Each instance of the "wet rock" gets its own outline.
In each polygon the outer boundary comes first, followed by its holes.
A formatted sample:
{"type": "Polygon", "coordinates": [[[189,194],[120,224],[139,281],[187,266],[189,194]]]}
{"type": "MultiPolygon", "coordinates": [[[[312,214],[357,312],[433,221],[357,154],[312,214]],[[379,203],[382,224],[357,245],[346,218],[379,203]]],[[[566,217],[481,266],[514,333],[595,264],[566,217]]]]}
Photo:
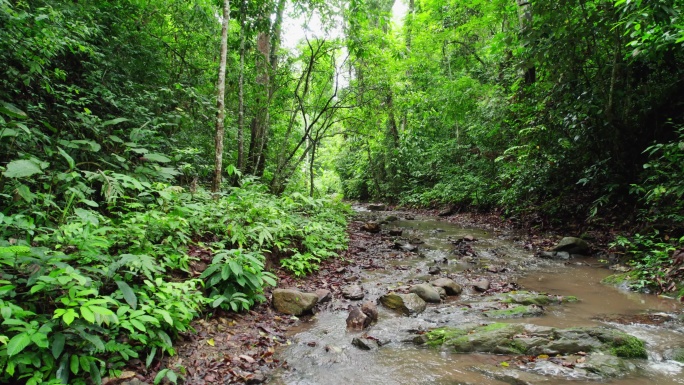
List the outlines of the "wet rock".
{"type": "Polygon", "coordinates": [[[394,243],[394,247],[401,250],[411,252],[415,252],[418,250],[418,246],[410,244],[405,244],[401,242],[398,241],[394,243]]]}
{"type": "Polygon", "coordinates": [[[670,349],[664,352],[662,357],[666,360],[670,360],[677,361],[677,362],[684,363],[684,348],[677,348],[673,349],[670,349]]]}
{"type": "Polygon", "coordinates": [[[378,319],[378,310],[377,306],[374,302],[368,301],[367,301],[363,303],[361,307],[361,311],[370,319],[371,323],[376,322],[378,319]]]}
{"type": "Polygon", "coordinates": [[[426,302],[415,293],[403,294],[392,293],[381,296],[379,301],[386,307],[400,312],[405,315],[410,315],[422,313],[426,308],[426,302]]]}
{"type": "Polygon", "coordinates": [[[406,220],[414,220],[415,218],[415,217],[411,215],[407,215],[403,218],[406,220]]]}
{"type": "Polygon", "coordinates": [[[480,279],[473,284],[474,289],[479,292],[486,292],[490,287],[490,282],[486,279],[480,279]]]}
{"type": "Polygon", "coordinates": [[[352,345],[362,350],[372,350],[377,348],[378,346],[377,342],[375,341],[376,340],[359,337],[355,337],[352,341],[352,345]]]}
{"type": "Polygon", "coordinates": [[[318,303],[322,303],[330,301],[332,298],[332,294],[330,290],[324,289],[317,289],[315,292],[318,297],[318,303]]]}
{"type": "Polygon", "coordinates": [[[410,293],[414,293],[418,295],[422,299],[427,302],[432,303],[441,303],[441,298],[439,294],[432,285],[426,284],[418,284],[413,286],[409,290],[410,293]]]}
{"type": "Polygon", "coordinates": [[[393,215],[388,215],[390,216],[385,217],[383,221],[386,222],[391,222],[398,221],[399,219],[398,217],[393,215]]]}
{"type": "Polygon", "coordinates": [[[432,275],[436,275],[440,273],[441,272],[441,268],[437,266],[431,266],[428,271],[429,274],[432,275]]]}
{"type": "Polygon", "coordinates": [[[570,253],[562,251],[558,252],[552,251],[542,251],[537,254],[538,257],[546,259],[561,260],[569,260],[571,256],[570,253]]]}
{"type": "Polygon", "coordinates": [[[510,385],[534,385],[542,383],[553,383],[555,380],[537,374],[504,367],[491,365],[487,366],[478,366],[473,368],[474,371],[484,374],[486,376],[510,385]]]}
{"type": "Polygon", "coordinates": [[[276,289],[272,291],[273,299],[273,307],[279,312],[297,316],[310,311],[315,306],[318,301],[318,296],[314,293],[304,293],[294,289],[276,289]]]}
{"type": "Polygon", "coordinates": [[[451,206],[446,208],[445,208],[438,213],[438,216],[442,217],[447,216],[449,216],[455,213],[457,209],[457,207],[455,206],[451,206]]]}
{"type": "Polygon", "coordinates": [[[389,230],[389,235],[392,236],[401,236],[403,234],[403,230],[394,228],[389,230]]]}
{"type": "Polygon", "coordinates": [[[350,285],[342,288],[342,294],[344,298],[352,300],[359,300],[364,298],[365,294],[362,287],[359,285],[350,285]]]}
{"type": "Polygon", "coordinates": [[[368,204],[367,209],[371,211],[384,211],[386,210],[386,206],[383,204],[368,204]]]}
{"type": "Polygon", "coordinates": [[[448,278],[440,278],[430,282],[430,284],[434,286],[443,288],[446,292],[446,294],[451,296],[460,295],[462,292],[462,287],[452,280],[448,278]]]}
{"type": "Polygon", "coordinates": [[[602,377],[615,378],[623,377],[636,369],[635,365],[615,356],[600,354],[591,354],[585,358],[584,362],[577,365],[577,367],[598,375],[602,377]]]}
{"type": "Polygon", "coordinates": [[[574,237],[564,237],[553,249],[553,251],[559,252],[563,251],[572,254],[578,254],[585,255],[589,254],[590,248],[588,243],[582,239],[574,237]]]}
{"type": "Polygon", "coordinates": [[[347,328],[357,330],[362,330],[369,326],[372,320],[357,306],[349,305],[349,314],[346,321],[347,328]]]}
{"type": "MultiPolygon", "coordinates": [[[[542,306],[549,305],[553,301],[554,297],[544,294],[526,291],[513,291],[508,293],[504,293],[498,296],[502,302],[507,303],[517,304],[524,305],[535,305],[542,306]]],[[[563,298],[560,298],[555,301],[557,302],[561,302],[563,298]]]]}
{"type": "Polygon", "coordinates": [[[361,226],[361,230],[371,233],[377,233],[381,231],[381,227],[379,223],[370,221],[366,223],[361,226]]]}
{"type": "Polygon", "coordinates": [[[411,238],[409,241],[409,243],[413,245],[417,245],[424,244],[424,241],[419,238],[411,238]]]}
{"type": "Polygon", "coordinates": [[[535,305],[517,305],[519,306],[508,307],[510,308],[490,310],[483,312],[483,316],[484,315],[490,318],[498,319],[519,318],[537,317],[543,315],[544,311],[542,307],[535,305]]]}
{"type": "Polygon", "coordinates": [[[463,353],[476,352],[500,354],[550,355],[573,355],[581,352],[590,353],[601,353],[617,357],[632,358],[647,358],[644,342],[637,338],[615,329],[603,327],[591,327],[560,329],[556,328],[542,328],[532,325],[495,323],[487,325],[466,325],[455,327],[446,327],[434,329],[423,335],[422,340],[429,345],[450,347],[453,351],[463,353]]]}

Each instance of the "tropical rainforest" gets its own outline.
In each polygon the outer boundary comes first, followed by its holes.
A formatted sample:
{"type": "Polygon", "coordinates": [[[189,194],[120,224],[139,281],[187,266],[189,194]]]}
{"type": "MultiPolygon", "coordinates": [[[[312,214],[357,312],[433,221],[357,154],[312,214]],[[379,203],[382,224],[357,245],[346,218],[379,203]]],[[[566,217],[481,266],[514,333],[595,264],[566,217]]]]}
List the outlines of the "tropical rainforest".
{"type": "MultiPolygon", "coordinates": [[[[682,290],[675,282],[684,254],[674,253],[684,240],[684,4],[681,0],[396,0],[292,0],[108,0],[104,1],[0,0],[0,371],[0,383],[100,383],[103,376],[117,375],[133,357],[149,365],[174,351],[174,338],[195,320],[217,309],[241,312],[264,300],[264,288],[276,285],[272,262],[296,276],[306,275],[346,246],[347,200],[375,200],[412,207],[453,206],[460,210],[493,211],[526,227],[542,228],[573,223],[629,229],[614,244],[632,257],[639,285],[662,292],[682,290]],[[305,32],[307,21],[318,20],[318,32],[303,34],[291,47],[284,44],[286,33],[305,32]]],[[[178,375],[165,369],[156,377],[176,383],[178,375]]]]}

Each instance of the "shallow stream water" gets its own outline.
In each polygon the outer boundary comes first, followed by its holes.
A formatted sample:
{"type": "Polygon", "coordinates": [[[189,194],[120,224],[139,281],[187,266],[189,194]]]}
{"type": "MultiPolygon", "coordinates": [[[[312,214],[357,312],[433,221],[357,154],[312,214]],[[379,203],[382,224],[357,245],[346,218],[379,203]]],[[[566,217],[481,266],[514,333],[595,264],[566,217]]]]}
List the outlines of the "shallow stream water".
{"type": "MultiPolygon", "coordinates": [[[[386,268],[360,271],[360,280],[366,292],[366,300],[375,300],[389,290],[419,281],[428,280],[427,269],[434,264],[440,265],[443,274],[450,273],[465,288],[463,294],[439,304],[429,304],[426,311],[413,317],[402,316],[379,306],[379,321],[365,333],[391,342],[375,350],[365,351],[352,346],[351,340],[365,332],[346,331],[347,306],[351,301],[336,301],[330,308],[302,321],[290,334],[291,344],[277,352],[277,358],[288,362],[288,368],[279,371],[269,380],[269,384],[402,384],[505,384],[487,373],[486,367],[498,368],[509,357],[486,354],[456,354],[414,345],[408,341],[413,331],[448,325],[457,325],[469,322],[491,322],[479,313],[469,311],[470,305],[483,300],[482,295],[472,290],[473,271],[483,267],[494,266],[502,271],[501,276],[518,284],[521,289],[557,295],[571,295],[579,298],[580,302],[559,306],[549,306],[544,316],[503,321],[558,327],[609,325],[645,340],[650,356],[648,360],[631,360],[639,370],[623,378],[602,380],[598,382],[622,385],[652,384],[664,385],[684,384],[684,366],[674,361],[662,360],[664,350],[684,346],[684,327],[681,323],[653,326],[638,324],[623,325],[606,321],[613,315],[627,316],[648,313],[681,318],[682,306],[674,300],[635,293],[601,284],[600,280],[611,273],[608,269],[589,266],[591,260],[575,260],[565,263],[535,258],[507,235],[470,228],[464,228],[428,217],[412,220],[400,220],[387,226],[404,230],[404,237],[423,239],[419,253],[407,253],[404,259],[377,262],[386,268]],[[471,244],[478,256],[474,261],[454,258],[452,240],[472,235],[478,240],[471,244]]],[[[546,373],[520,383],[575,384],[583,379],[546,373]]]]}

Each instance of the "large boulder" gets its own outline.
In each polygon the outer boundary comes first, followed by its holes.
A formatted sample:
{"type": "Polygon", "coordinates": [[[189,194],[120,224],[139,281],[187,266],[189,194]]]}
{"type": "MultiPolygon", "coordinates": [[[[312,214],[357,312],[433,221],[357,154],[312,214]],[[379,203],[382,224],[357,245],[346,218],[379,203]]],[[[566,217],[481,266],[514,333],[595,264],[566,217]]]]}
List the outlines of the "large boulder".
{"type": "Polygon", "coordinates": [[[587,356],[584,362],[577,365],[578,368],[581,368],[598,375],[602,377],[610,377],[617,378],[622,377],[636,369],[635,365],[620,358],[611,355],[599,354],[592,354],[587,356]]]}
{"type": "Polygon", "coordinates": [[[367,209],[371,211],[384,211],[386,210],[386,206],[383,204],[368,204],[367,209]]]}
{"type": "Polygon", "coordinates": [[[538,317],[544,314],[544,310],[541,306],[533,305],[517,305],[501,309],[488,310],[482,313],[487,317],[497,319],[519,318],[538,317]]]}
{"type": "Polygon", "coordinates": [[[410,315],[422,313],[426,308],[427,303],[415,293],[401,294],[392,292],[380,297],[381,304],[390,309],[398,311],[405,315],[410,315]]]}
{"type": "Polygon", "coordinates": [[[319,298],[317,294],[313,293],[304,293],[295,289],[275,289],[272,293],[273,298],[272,302],[275,309],[280,312],[283,313],[297,316],[305,313],[311,311],[318,301],[319,298]]]}
{"type": "Polygon", "coordinates": [[[371,323],[377,321],[378,319],[378,310],[377,306],[374,302],[368,301],[367,301],[363,303],[361,307],[361,311],[371,320],[371,323]]]}
{"type": "Polygon", "coordinates": [[[430,282],[431,286],[440,287],[445,290],[447,295],[451,296],[460,295],[463,290],[461,286],[451,279],[447,278],[440,278],[430,282]]]}
{"type": "Polygon", "coordinates": [[[350,305],[349,310],[350,311],[346,321],[347,328],[351,329],[360,330],[364,329],[370,325],[372,320],[365,313],[361,311],[361,309],[355,306],[350,305]]]}
{"type": "Polygon", "coordinates": [[[365,295],[364,292],[363,288],[359,285],[349,285],[342,288],[342,294],[344,298],[352,300],[358,300],[363,299],[365,295]]]}
{"type": "Polygon", "coordinates": [[[417,294],[420,298],[429,303],[441,303],[441,298],[439,293],[432,285],[426,284],[418,284],[413,286],[409,290],[409,292],[417,294]]]}
{"type": "Polygon", "coordinates": [[[589,254],[590,248],[589,244],[584,240],[579,238],[573,237],[564,237],[553,249],[553,251],[558,252],[566,252],[572,254],[578,254],[585,255],[589,254]]]}
{"type": "Polygon", "coordinates": [[[499,354],[521,354],[537,356],[541,355],[556,356],[574,355],[581,352],[588,353],[601,353],[617,357],[630,358],[647,358],[644,341],[615,329],[603,327],[588,327],[563,329],[521,324],[494,323],[487,325],[464,325],[456,327],[445,327],[434,329],[413,340],[418,343],[425,343],[432,346],[446,346],[459,353],[477,352],[499,354]]]}

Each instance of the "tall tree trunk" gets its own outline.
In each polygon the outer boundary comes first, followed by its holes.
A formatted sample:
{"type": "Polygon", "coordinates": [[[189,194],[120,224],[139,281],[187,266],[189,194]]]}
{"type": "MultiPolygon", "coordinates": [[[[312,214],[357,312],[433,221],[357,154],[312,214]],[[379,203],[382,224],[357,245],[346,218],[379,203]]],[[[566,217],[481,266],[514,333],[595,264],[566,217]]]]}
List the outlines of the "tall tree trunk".
{"type": "Polygon", "coordinates": [[[223,152],[224,148],[223,142],[224,136],[225,104],[225,84],[226,70],[227,48],[227,31],[230,15],[230,0],[224,0],[223,11],[220,60],[219,69],[217,91],[217,114],[215,138],[215,169],[211,192],[215,193],[219,191],[222,180],[223,152]]]}
{"type": "Polygon", "coordinates": [[[310,197],[314,196],[315,187],[314,189],[314,168],[315,156],[317,144],[318,143],[314,141],[312,144],[311,148],[310,159],[309,169],[310,183],[310,197]]]}
{"type": "Polygon", "coordinates": [[[243,173],[245,165],[244,156],[244,94],[244,73],[245,51],[245,32],[246,10],[246,0],[241,0],[240,13],[241,13],[240,30],[240,52],[239,77],[238,84],[239,88],[238,125],[237,138],[238,152],[237,167],[243,173]]]}
{"type": "MultiPolygon", "coordinates": [[[[521,33],[524,37],[532,25],[533,17],[530,2],[530,0],[516,0],[518,7],[519,7],[518,12],[521,28],[521,33]]],[[[530,58],[527,58],[522,65],[522,75],[526,84],[533,84],[536,80],[536,69],[530,58]]]]}

